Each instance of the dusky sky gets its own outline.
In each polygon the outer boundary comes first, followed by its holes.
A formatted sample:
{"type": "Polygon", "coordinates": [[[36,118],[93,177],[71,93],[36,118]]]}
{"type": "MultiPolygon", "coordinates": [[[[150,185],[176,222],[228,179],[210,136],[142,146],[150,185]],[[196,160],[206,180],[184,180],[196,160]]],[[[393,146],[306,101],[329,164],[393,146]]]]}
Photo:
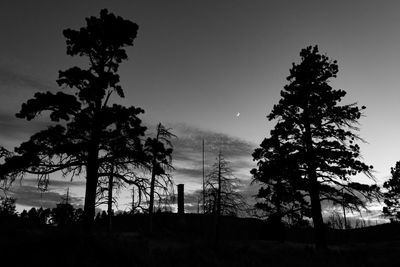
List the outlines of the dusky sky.
{"type": "MultiPolygon", "coordinates": [[[[331,81],[332,87],[348,91],[343,103],[357,102],[367,108],[361,122],[359,135],[369,143],[361,144],[361,150],[366,162],[374,166],[378,185],[389,177],[391,167],[400,159],[398,134],[400,127],[400,96],[397,79],[400,75],[400,15],[400,4],[396,1],[246,1],[242,0],[220,1],[1,1],[0,6],[0,32],[2,36],[0,44],[0,137],[1,145],[11,149],[46,125],[45,116],[37,122],[25,122],[14,117],[23,102],[32,97],[36,91],[59,90],[55,82],[59,71],[84,63],[79,59],[67,56],[62,30],[68,28],[76,29],[85,25],[85,17],[97,16],[102,7],[139,25],[139,31],[133,47],[128,49],[129,60],[120,67],[121,81],[126,97],[118,103],[142,107],[146,112],[141,118],[149,125],[161,122],[172,128],[179,138],[175,142],[176,181],[185,183],[189,191],[199,189],[201,180],[201,138],[206,140],[207,165],[211,165],[216,149],[222,146],[227,158],[232,164],[239,178],[249,182],[252,164],[251,152],[269,132],[275,122],[268,122],[266,116],[278,101],[292,62],[298,62],[300,50],[309,45],[319,45],[320,51],[337,60],[339,67],[338,78],[331,81]]],[[[78,198],[83,191],[76,187],[75,193],[78,198]]],[[[63,194],[65,186],[53,189],[63,194]]]]}

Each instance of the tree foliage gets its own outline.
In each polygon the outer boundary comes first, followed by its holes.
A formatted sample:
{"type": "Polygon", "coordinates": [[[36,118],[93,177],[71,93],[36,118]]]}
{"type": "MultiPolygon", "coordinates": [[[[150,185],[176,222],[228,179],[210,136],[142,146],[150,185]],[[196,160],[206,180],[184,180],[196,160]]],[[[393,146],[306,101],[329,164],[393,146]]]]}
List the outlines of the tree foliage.
{"type": "Polygon", "coordinates": [[[258,200],[255,207],[263,211],[268,218],[274,218],[279,225],[284,222],[292,224],[296,224],[302,220],[303,216],[310,217],[310,211],[308,202],[306,200],[307,188],[304,188],[304,183],[295,154],[290,154],[290,145],[280,141],[277,137],[273,136],[263,140],[259,148],[255,149],[253,154],[253,158],[257,163],[258,167],[251,170],[253,177],[253,181],[262,185],[256,197],[258,200]]]}
{"type": "Polygon", "coordinates": [[[0,219],[4,220],[8,220],[13,217],[17,216],[15,201],[16,203],[16,199],[11,197],[1,197],[0,200],[0,219]]]}
{"type": "Polygon", "coordinates": [[[66,90],[72,90],[72,93],[58,92],[37,92],[33,98],[24,103],[17,117],[31,120],[37,117],[40,113],[47,112],[53,124],[46,129],[35,134],[28,140],[15,149],[17,155],[6,160],[5,164],[0,168],[0,174],[15,172],[37,174],[40,180],[46,185],[50,174],[61,171],[63,175],[80,175],[82,171],[86,173],[85,213],[88,226],[94,219],[97,186],[99,177],[108,176],[108,169],[111,163],[115,164],[118,172],[127,168],[126,164],[139,163],[143,158],[141,138],[145,131],[138,116],[144,110],[132,106],[128,107],[110,103],[112,93],[124,98],[123,90],[119,83],[118,69],[121,62],[127,59],[126,47],[133,45],[133,41],[137,36],[138,25],[102,9],[99,17],[90,17],[86,19],[86,26],[78,30],[68,29],[63,32],[66,39],[67,49],[67,54],[71,56],[80,56],[87,60],[86,68],[75,67],[59,72],[57,83],[66,90]]]}
{"type": "Polygon", "coordinates": [[[395,167],[391,167],[391,178],[387,181],[384,182],[383,187],[387,191],[383,194],[384,200],[385,207],[383,207],[383,212],[384,216],[389,217],[392,221],[396,221],[400,220],[400,161],[397,161],[395,167]]]}
{"type": "MultiPolygon", "coordinates": [[[[7,191],[11,185],[14,180],[18,177],[18,171],[8,171],[4,172],[0,172],[0,190],[3,190],[3,192],[7,191]]],[[[4,162],[13,156],[13,153],[12,153],[5,148],[1,146],[0,147],[0,164],[4,164],[4,162]]]]}
{"type": "Polygon", "coordinates": [[[49,223],[50,223],[51,219],[52,212],[50,208],[45,209],[41,208],[37,209],[33,207],[28,211],[24,210],[23,210],[20,215],[21,221],[28,225],[36,227],[45,225],[49,223]]]}
{"type": "MultiPolygon", "coordinates": [[[[360,147],[355,143],[362,140],[356,133],[358,129],[358,122],[365,107],[359,108],[356,103],[339,105],[346,93],[344,90],[337,90],[332,88],[329,83],[330,79],[336,77],[338,70],[337,62],[331,60],[325,55],[320,54],[317,46],[310,46],[300,51],[301,62],[297,64],[293,63],[290,74],[287,78],[288,83],[281,92],[281,98],[267,117],[270,120],[278,120],[275,126],[271,131],[271,136],[278,139],[284,149],[281,153],[285,154],[284,161],[290,162],[295,161],[296,169],[296,175],[288,174],[284,167],[279,170],[279,175],[270,176],[274,179],[284,177],[290,180],[291,185],[297,190],[303,190],[308,193],[303,197],[310,201],[311,213],[315,229],[316,245],[321,248],[326,246],[321,206],[321,201],[328,201],[339,204],[346,203],[347,207],[354,209],[364,205],[364,199],[370,199],[376,196],[376,186],[363,185],[358,183],[352,183],[350,177],[358,173],[363,173],[372,178],[371,167],[360,160],[360,147]]],[[[262,157],[266,156],[270,157],[264,160],[266,165],[271,165],[270,161],[279,161],[280,157],[273,158],[268,153],[269,146],[256,153],[262,157]]],[[[263,162],[258,162],[263,166],[263,162]]]]}
{"type": "Polygon", "coordinates": [[[54,207],[51,211],[51,223],[58,226],[64,226],[69,225],[83,221],[82,220],[83,215],[81,209],[75,209],[71,204],[62,202],[64,203],[58,203],[55,208],[54,207]]]}

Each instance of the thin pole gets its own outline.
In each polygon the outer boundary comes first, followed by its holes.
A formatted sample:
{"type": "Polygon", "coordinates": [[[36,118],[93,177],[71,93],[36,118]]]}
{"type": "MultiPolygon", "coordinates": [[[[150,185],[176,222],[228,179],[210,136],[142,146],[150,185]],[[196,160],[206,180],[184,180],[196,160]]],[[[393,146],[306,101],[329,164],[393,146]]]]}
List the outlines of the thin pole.
{"type": "Polygon", "coordinates": [[[68,186],[66,200],[66,204],[69,204],[69,188],[68,186]]]}
{"type": "Polygon", "coordinates": [[[111,233],[112,227],[112,221],[113,211],[112,207],[113,201],[113,179],[114,165],[111,165],[111,173],[109,177],[109,181],[108,196],[108,217],[108,229],[111,233]]]}
{"type": "Polygon", "coordinates": [[[343,213],[344,223],[344,227],[345,231],[347,229],[347,225],[346,212],[345,208],[344,195],[344,191],[342,187],[342,205],[343,213]]]}
{"type": "Polygon", "coordinates": [[[132,191],[132,205],[131,209],[132,213],[134,213],[135,207],[134,201],[135,199],[135,189],[133,186],[132,191]]]}
{"type": "Polygon", "coordinates": [[[205,177],[204,160],[205,157],[204,152],[204,138],[202,141],[202,168],[203,184],[203,213],[205,213],[205,177]]]}

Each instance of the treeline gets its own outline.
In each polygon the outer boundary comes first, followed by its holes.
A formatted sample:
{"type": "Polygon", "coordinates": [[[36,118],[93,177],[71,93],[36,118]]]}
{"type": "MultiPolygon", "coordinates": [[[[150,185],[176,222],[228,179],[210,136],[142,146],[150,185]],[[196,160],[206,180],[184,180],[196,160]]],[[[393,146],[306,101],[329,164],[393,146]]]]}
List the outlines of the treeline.
{"type": "Polygon", "coordinates": [[[9,226],[7,229],[22,227],[37,228],[48,226],[68,226],[76,224],[81,224],[83,220],[83,216],[84,212],[82,208],[76,208],[68,203],[59,203],[53,208],[37,208],[33,207],[28,210],[24,210],[20,213],[16,212],[15,199],[10,197],[5,197],[1,199],[0,206],[0,224],[9,226]]]}

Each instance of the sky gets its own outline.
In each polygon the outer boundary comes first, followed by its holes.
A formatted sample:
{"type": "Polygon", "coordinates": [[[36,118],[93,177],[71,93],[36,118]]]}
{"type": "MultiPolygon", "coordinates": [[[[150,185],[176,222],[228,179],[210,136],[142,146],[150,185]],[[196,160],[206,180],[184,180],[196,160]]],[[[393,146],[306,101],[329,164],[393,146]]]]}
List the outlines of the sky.
{"type": "MultiPolygon", "coordinates": [[[[0,144],[11,149],[47,125],[45,116],[34,122],[26,122],[15,117],[22,103],[39,91],[56,91],[60,89],[55,82],[59,71],[81,64],[82,60],[67,56],[62,30],[68,28],[76,29],[84,26],[86,16],[97,16],[102,7],[138,24],[139,30],[133,47],[128,49],[129,60],[120,67],[120,78],[126,96],[123,100],[113,99],[118,103],[144,108],[143,122],[151,127],[159,121],[171,128],[176,135],[174,161],[176,168],[174,175],[176,183],[184,183],[188,193],[201,188],[201,140],[206,139],[206,168],[214,161],[217,150],[221,147],[238,177],[246,184],[251,180],[249,172],[254,165],[250,154],[268,134],[276,122],[269,122],[265,117],[278,101],[292,62],[299,62],[299,50],[309,45],[318,45],[321,52],[338,61],[339,69],[338,77],[330,82],[333,87],[348,92],[342,103],[356,102],[367,107],[364,116],[360,121],[360,136],[368,142],[360,146],[365,162],[374,166],[377,184],[382,184],[390,175],[390,168],[400,159],[399,118],[400,113],[398,79],[400,72],[400,16],[400,3],[393,1],[182,1],[15,1],[0,2],[0,32],[2,36],[0,44],[0,144]]],[[[57,178],[51,188],[54,195],[46,194],[46,199],[54,204],[70,185],[74,187],[73,196],[82,201],[84,180],[71,182],[57,178]]],[[[26,177],[19,189],[15,184],[14,193],[21,205],[37,205],[38,197],[33,177],[26,177]]],[[[356,177],[362,181],[367,181],[362,177],[356,177]]],[[[246,188],[250,193],[256,190],[246,188]]]]}

